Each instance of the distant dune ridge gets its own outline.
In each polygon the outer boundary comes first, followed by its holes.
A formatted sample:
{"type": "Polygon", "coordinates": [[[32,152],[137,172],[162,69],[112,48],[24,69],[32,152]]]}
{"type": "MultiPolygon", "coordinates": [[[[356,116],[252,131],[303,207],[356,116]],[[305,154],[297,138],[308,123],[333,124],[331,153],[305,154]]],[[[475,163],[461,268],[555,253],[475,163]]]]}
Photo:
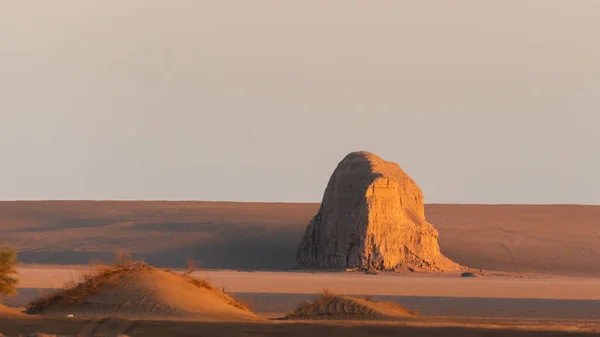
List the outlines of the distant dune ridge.
{"type": "MultiPolygon", "coordinates": [[[[270,203],[175,201],[0,201],[0,244],[9,245],[18,251],[18,259],[23,264],[35,264],[88,265],[90,259],[111,260],[117,250],[125,250],[155,266],[173,268],[186,268],[186,258],[192,256],[204,269],[286,270],[295,266],[299,246],[308,224],[320,208],[320,203],[270,203]]],[[[525,273],[542,273],[558,275],[600,277],[600,269],[589,267],[600,264],[600,242],[599,238],[600,206],[584,205],[481,205],[425,204],[426,219],[441,233],[438,240],[442,253],[455,262],[477,269],[525,273]]]]}
{"type": "Polygon", "coordinates": [[[297,266],[301,268],[316,268],[386,270],[450,271],[462,269],[461,267],[441,254],[438,242],[438,231],[425,220],[423,195],[421,190],[411,178],[397,164],[386,161],[371,153],[362,151],[348,154],[338,165],[331,176],[320,207],[317,213],[307,226],[303,239],[297,251],[297,266]]]}

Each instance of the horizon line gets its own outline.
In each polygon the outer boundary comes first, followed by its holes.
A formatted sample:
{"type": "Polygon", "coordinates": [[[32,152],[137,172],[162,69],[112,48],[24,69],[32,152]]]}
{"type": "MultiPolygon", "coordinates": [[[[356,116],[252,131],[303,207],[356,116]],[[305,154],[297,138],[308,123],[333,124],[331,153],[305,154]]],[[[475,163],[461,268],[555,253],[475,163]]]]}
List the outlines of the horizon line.
{"type": "MultiPolygon", "coordinates": [[[[223,203],[268,204],[321,204],[321,201],[247,201],[225,200],[209,200],[187,199],[0,199],[0,203],[17,202],[160,202],[183,203],[223,203]]],[[[564,203],[467,203],[445,202],[435,202],[427,203],[427,202],[423,205],[455,205],[508,206],[600,206],[599,204],[564,203]]]]}

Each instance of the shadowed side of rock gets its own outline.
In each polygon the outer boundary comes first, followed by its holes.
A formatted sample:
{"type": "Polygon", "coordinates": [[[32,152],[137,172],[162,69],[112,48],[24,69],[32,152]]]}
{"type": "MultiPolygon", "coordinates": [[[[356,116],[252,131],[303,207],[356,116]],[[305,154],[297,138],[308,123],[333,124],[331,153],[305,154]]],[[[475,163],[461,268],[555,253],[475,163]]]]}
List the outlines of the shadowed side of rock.
{"type": "Polygon", "coordinates": [[[361,269],[438,271],[457,270],[461,267],[443,256],[439,250],[437,230],[425,220],[423,195],[420,189],[410,177],[396,164],[385,161],[373,154],[366,152],[352,152],[340,162],[330,178],[319,210],[307,227],[297,253],[297,266],[301,268],[324,268],[337,269],[356,268],[361,269]]]}

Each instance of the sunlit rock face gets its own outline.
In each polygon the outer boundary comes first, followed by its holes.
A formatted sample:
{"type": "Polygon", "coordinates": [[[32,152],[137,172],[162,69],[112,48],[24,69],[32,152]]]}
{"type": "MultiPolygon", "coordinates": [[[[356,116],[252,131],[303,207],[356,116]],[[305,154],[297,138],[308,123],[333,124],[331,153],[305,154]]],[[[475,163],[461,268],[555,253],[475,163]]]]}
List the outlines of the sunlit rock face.
{"type": "Polygon", "coordinates": [[[331,177],[325,191],[319,211],[307,226],[303,239],[297,251],[297,267],[305,268],[391,270],[432,271],[450,271],[462,268],[441,254],[438,242],[438,231],[425,220],[423,195],[421,190],[411,178],[397,164],[388,162],[369,152],[353,152],[346,156],[338,165],[331,177]]]}

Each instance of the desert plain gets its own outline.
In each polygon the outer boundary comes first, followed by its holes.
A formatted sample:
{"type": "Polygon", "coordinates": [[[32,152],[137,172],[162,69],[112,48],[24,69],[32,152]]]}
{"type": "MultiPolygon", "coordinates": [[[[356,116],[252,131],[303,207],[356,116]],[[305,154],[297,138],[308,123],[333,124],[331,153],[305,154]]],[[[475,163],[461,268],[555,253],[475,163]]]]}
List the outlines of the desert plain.
{"type": "Polygon", "coordinates": [[[216,288],[242,301],[257,315],[258,320],[230,322],[226,320],[175,320],[158,316],[154,319],[81,317],[73,311],[74,318],[27,315],[16,312],[0,313],[0,331],[8,336],[42,331],[57,334],[74,334],[93,328],[99,332],[120,329],[132,336],[207,336],[274,335],[296,336],[323,335],[373,336],[407,334],[413,336],[478,336],[521,335],[552,336],[600,332],[600,228],[600,206],[568,205],[468,205],[426,204],[426,218],[439,232],[439,243],[442,253],[453,261],[476,270],[479,277],[461,277],[461,273],[383,272],[373,275],[357,272],[295,269],[296,251],[307,224],[317,211],[319,204],[301,203],[167,202],[163,201],[0,201],[0,243],[9,244],[19,251],[19,295],[3,298],[8,307],[22,308],[34,299],[77,278],[95,260],[110,262],[117,251],[126,251],[156,267],[184,271],[190,257],[197,266],[194,276],[208,281],[216,288]],[[338,294],[357,297],[369,297],[396,303],[418,314],[414,319],[398,322],[326,321],[284,321],[278,320],[294,310],[299,302],[313,300],[325,288],[338,294]]]}

